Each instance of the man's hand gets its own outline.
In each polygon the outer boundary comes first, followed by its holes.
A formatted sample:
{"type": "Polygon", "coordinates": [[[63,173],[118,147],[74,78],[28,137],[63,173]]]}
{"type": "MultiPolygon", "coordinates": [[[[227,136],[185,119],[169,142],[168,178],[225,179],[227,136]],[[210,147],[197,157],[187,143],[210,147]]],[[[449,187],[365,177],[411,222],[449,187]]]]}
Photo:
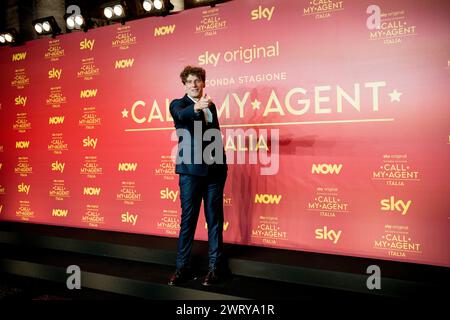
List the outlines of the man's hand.
{"type": "Polygon", "coordinates": [[[203,96],[198,100],[194,106],[195,111],[199,111],[209,107],[212,103],[212,100],[205,92],[204,96],[203,96]]]}
{"type": "Polygon", "coordinates": [[[212,100],[210,96],[208,96],[205,92],[205,94],[200,100],[207,104],[206,108],[207,107],[208,107],[212,104],[212,100]]]}

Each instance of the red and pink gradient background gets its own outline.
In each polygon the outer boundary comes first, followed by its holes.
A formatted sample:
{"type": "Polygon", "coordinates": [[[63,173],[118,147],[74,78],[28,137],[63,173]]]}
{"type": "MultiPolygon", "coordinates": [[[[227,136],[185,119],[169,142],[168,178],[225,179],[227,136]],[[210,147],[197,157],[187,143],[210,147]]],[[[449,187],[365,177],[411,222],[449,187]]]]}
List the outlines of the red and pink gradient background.
{"type": "MultiPolygon", "coordinates": [[[[177,177],[154,175],[162,163],[161,156],[170,156],[174,143],[170,138],[173,124],[166,114],[166,102],[184,95],[178,74],[186,64],[199,64],[199,56],[206,53],[222,53],[218,65],[205,65],[209,86],[205,89],[219,108],[229,99],[230,116],[221,115],[220,121],[224,131],[230,128],[248,129],[242,124],[255,124],[254,129],[278,129],[280,137],[279,171],[276,175],[260,176],[260,165],[231,164],[225,192],[225,220],[229,224],[223,235],[226,242],[450,266],[449,202],[447,196],[449,189],[449,62],[450,57],[448,1],[413,2],[409,1],[342,1],[341,10],[331,11],[329,18],[303,14],[312,1],[248,1],[230,1],[213,9],[205,7],[186,11],[166,17],[156,17],[127,22],[125,26],[137,42],[122,50],[111,45],[122,26],[116,25],[56,37],[65,54],[56,61],[43,58],[52,39],[31,41],[22,46],[0,48],[0,146],[4,147],[0,154],[0,186],[6,189],[0,196],[0,220],[23,221],[16,213],[21,201],[29,201],[34,217],[25,222],[99,229],[166,236],[178,236],[157,227],[167,209],[180,215],[179,201],[162,200],[160,190],[178,191],[177,177]],[[366,23],[368,5],[379,5],[386,18],[414,28],[414,32],[392,38],[390,44],[383,39],[371,39],[366,23]],[[407,155],[407,166],[418,173],[419,181],[404,181],[404,186],[392,186],[371,177],[383,164],[383,155],[407,155]],[[307,208],[317,196],[319,187],[335,189],[336,197],[349,205],[347,211],[329,218],[307,208]],[[417,252],[376,248],[374,243],[396,226],[407,227],[407,242],[421,245],[417,252]],[[279,56],[254,59],[250,64],[240,60],[225,62],[222,55],[227,51],[274,45],[278,40],[279,56]],[[357,110],[344,100],[342,113],[337,112],[337,85],[354,98],[354,84],[360,85],[361,111],[357,110]],[[294,94],[290,102],[293,108],[300,109],[297,99],[310,99],[310,110],[302,115],[291,115],[286,108],[285,96],[292,88],[304,88],[306,95],[294,94]],[[156,100],[165,121],[133,122],[131,107],[139,99],[146,104],[136,108],[138,117],[148,117],[156,100]],[[130,205],[116,199],[124,181],[133,182],[142,199],[130,205]],[[79,174],[86,156],[95,156],[103,172],[93,180],[79,174]],[[94,107],[102,125],[90,130],[78,125],[85,107],[94,107]],[[396,211],[382,211],[380,201],[391,197],[411,204],[406,216],[396,211]],[[239,76],[285,72],[286,80],[239,83],[239,76]],[[92,58],[100,73],[91,80],[78,79],[77,74],[85,58],[92,58]],[[93,226],[81,221],[88,205],[97,205],[105,223],[93,226]],[[62,133],[69,150],[57,155],[47,150],[53,133],[62,133]],[[45,104],[52,88],[59,86],[68,103],[56,108],[45,104]],[[270,225],[287,236],[283,239],[251,237],[263,225],[270,225]],[[71,197],[59,201],[48,196],[55,180],[62,180],[71,197]],[[339,174],[311,174],[313,164],[343,164],[339,174]],[[209,35],[195,30],[208,16],[225,27],[209,35]],[[327,114],[314,113],[316,88],[330,85],[330,90],[322,89],[320,96],[330,98],[319,106],[332,110],[327,114]],[[316,238],[316,229],[324,228],[342,232],[337,243],[316,238]],[[24,178],[14,172],[19,157],[28,157],[33,172],[24,178]],[[11,85],[17,69],[24,69],[31,83],[21,90],[11,85]],[[24,113],[32,128],[23,133],[12,130],[19,113],[24,113]],[[254,203],[256,194],[282,195],[279,204],[254,203]],[[252,20],[252,10],[273,8],[271,19],[252,20]],[[378,91],[378,111],[373,110],[374,96],[365,83],[384,82],[378,91]],[[263,117],[266,106],[276,108],[272,93],[277,97],[284,115],[274,112],[263,117]],[[84,148],[81,141],[88,136],[99,139],[95,150],[84,148]],[[155,27],[176,25],[172,34],[155,36],[155,27]],[[137,171],[118,172],[118,163],[138,163],[137,171]],[[83,187],[101,187],[100,197],[83,195],[83,187]],[[135,59],[131,68],[115,69],[116,60],[135,59]],[[122,214],[127,212],[139,216],[135,225],[122,222],[122,214]],[[95,98],[80,99],[80,90],[99,89],[95,98]],[[51,164],[56,161],[66,163],[64,173],[52,172],[51,164]],[[80,41],[95,40],[93,50],[80,50],[80,41]],[[64,124],[50,126],[48,117],[65,116],[64,124]],[[62,69],[61,79],[48,79],[48,70],[62,69]],[[68,209],[67,218],[52,216],[52,209],[68,209]],[[16,141],[31,141],[30,149],[15,149],[16,141]],[[215,86],[215,80],[234,78],[235,84],[215,86]],[[234,96],[245,102],[243,119],[239,115],[239,108],[234,96]],[[18,193],[20,183],[32,186],[29,194],[18,193]],[[17,96],[28,97],[26,106],[14,105],[17,96]],[[27,52],[24,60],[12,62],[12,54],[27,52]],[[392,101],[390,94],[395,90],[401,93],[398,101],[392,101]],[[260,109],[253,109],[252,102],[256,99],[261,102],[260,109]],[[124,109],[129,110],[128,118],[121,116],[124,109]],[[367,121],[371,119],[389,119],[385,121],[367,121]]],[[[196,239],[208,239],[202,214],[196,239]]]]}

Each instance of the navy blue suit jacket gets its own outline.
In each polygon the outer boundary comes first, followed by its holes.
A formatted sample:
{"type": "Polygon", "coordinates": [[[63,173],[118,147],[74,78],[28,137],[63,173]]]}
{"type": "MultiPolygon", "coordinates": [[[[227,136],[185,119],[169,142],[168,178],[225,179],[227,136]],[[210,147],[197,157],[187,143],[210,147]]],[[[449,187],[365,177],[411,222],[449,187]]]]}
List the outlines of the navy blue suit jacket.
{"type": "MultiPolygon", "coordinates": [[[[184,129],[185,138],[189,139],[190,150],[191,154],[189,158],[191,161],[180,161],[179,158],[183,156],[183,150],[179,150],[177,154],[177,162],[175,170],[176,174],[187,174],[199,176],[205,176],[209,174],[220,174],[227,171],[226,158],[221,137],[219,142],[221,147],[223,156],[221,163],[208,164],[204,162],[203,155],[203,150],[213,141],[201,141],[200,143],[195,141],[194,132],[194,124],[197,120],[201,123],[202,133],[202,137],[206,130],[212,128],[220,130],[216,107],[213,103],[209,108],[213,116],[212,123],[206,123],[203,111],[197,112],[194,109],[194,102],[186,95],[180,99],[173,100],[170,105],[170,111],[171,115],[174,120],[175,129],[184,129]],[[200,154],[201,151],[201,163],[194,164],[195,153],[200,154]]],[[[184,149],[186,152],[186,148],[181,148],[183,141],[183,135],[178,134],[178,144],[180,149],[184,149]]]]}

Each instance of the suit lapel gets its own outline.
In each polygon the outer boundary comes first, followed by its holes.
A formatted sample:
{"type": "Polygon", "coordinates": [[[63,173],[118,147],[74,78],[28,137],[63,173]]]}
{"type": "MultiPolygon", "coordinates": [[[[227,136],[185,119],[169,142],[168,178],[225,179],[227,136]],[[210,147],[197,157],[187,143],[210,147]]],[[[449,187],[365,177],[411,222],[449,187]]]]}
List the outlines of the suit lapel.
{"type": "Polygon", "coordinates": [[[193,102],[187,95],[186,93],[183,98],[184,105],[186,105],[183,107],[186,107],[192,104],[193,104],[193,102]]]}

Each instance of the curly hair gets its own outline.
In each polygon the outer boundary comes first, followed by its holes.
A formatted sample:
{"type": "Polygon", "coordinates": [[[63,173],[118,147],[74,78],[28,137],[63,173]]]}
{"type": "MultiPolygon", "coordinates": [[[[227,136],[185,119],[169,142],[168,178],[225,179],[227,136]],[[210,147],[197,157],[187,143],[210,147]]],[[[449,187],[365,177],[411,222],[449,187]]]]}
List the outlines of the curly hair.
{"type": "Polygon", "coordinates": [[[206,72],[204,68],[187,65],[180,74],[180,77],[183,84],[184,86],[186,83],[186,81],[189,75],[191,75],[191,74],[196,76],[204,82],[205,82],[206,76],[206,72]]]}

